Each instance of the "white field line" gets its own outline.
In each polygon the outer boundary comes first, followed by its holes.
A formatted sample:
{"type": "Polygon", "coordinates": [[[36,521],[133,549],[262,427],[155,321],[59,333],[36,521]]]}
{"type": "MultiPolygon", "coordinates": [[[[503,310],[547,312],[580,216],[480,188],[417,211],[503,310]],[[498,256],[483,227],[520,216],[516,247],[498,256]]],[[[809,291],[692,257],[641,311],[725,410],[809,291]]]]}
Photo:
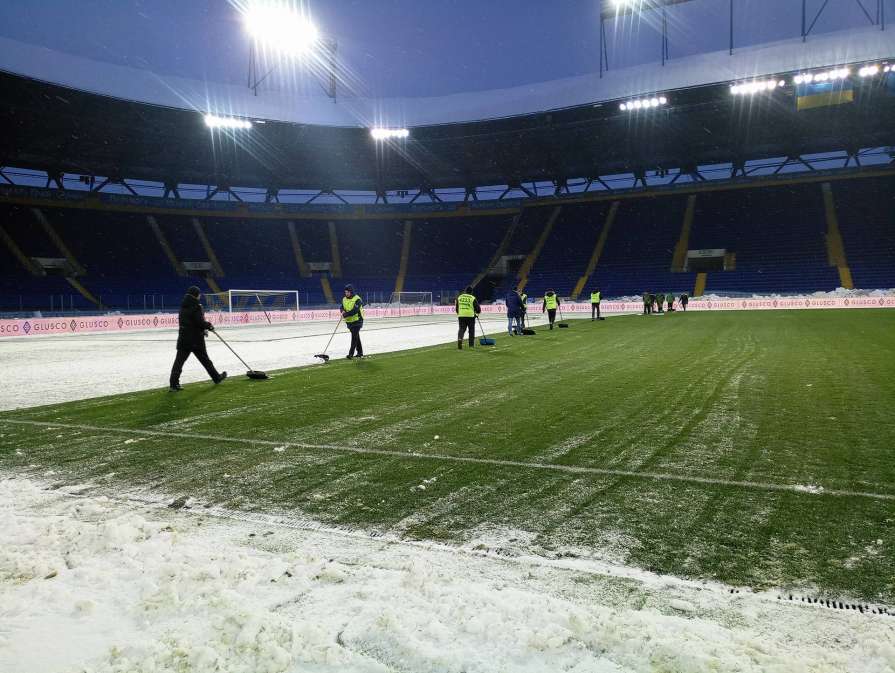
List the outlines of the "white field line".
{"type": "Polygon", "coordinates": [[[821,487],[806,488],[802,485],[778,484],[652,472],[647,472],[500,459],[482,458],[425,453],[420,452],[308,443],[289,441],[276,441],[200,434],[74,424],[17,419],[0,418],[0,424],[5,423],[20,425],[167,438],[196,439],[227,443],[320,450],[415,459],[520,468],[578,474],[624,477],[649,480],[715,485],[757,490],[794,493],[813,496],[821,495],[842,497],[863,498],[886,501],[895,501],[895,494],[829,489],[821,487]]]}

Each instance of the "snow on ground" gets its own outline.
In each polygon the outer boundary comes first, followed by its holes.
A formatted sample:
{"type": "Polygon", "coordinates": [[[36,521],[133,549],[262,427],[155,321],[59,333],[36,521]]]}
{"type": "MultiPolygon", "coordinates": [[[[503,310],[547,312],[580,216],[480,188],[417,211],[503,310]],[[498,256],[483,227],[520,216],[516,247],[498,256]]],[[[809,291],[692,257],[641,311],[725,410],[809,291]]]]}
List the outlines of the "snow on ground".
{"type": "MultiPolygon", "coordinates": [[[[564,554],[550,560],[531,552],[525,531],[485,531],[461,549],[291,523],[278,518],[206,509],[198,502],[180,510],[111,498],[88,485],[63,488],[10,474],[0,474],[0,672],[7,673],[316,672],[392,672],[565,671],[603,673],[651,671],[742,671],[895,673],[895,618],[836,611],[719,586],[684,581],[564,554]]],[[[173,355],[174,332],[156,332],[0,340],[0,410],[164,386],[173,355]]],[[[312,363],[330,335],[333,322],[221,330],[253,367],[266,370],[312,363]]],[[[455,320],[435,318],[369,321],[363,335],[367,352],[374,354],[454,340],[455,320]]],[[[209,341],[212,359],[236,375],[244,368],[212,337],[209,341]]],[[[184,371],[184,383],[206,378],[195,361],[184,371]]],[[[330,353],[342,355],[348,335],[340,330],[330,353]]],[[[486,321],[488,331],[501,332],[506,322],[496,317],[486,321]]]]}
{"type": "MultiPolygon", "coordinates": [[[[875,289],[871,290],[857,289],[848,289],[839,287],[831,291],[818,291],[808,294],[803,293],[793,294],[752,294],[748,293],[722,294],[706,294],[699,297],[690,297],[690,301],[725,301],[733,299],[778,299],[795,296],[808,296],[814,298],[834,298],[867,297],[887,297],[895,295],[895,289],[875,289]]],[[[608,298],[607,301],[637,302],[642,300],[642,294],[608,298]]]]}
{"type": "MultiPolygon", "coordinates": [[[[11,338],[0,339],[0,411],[168,386],[169,372],[175,356],[176,330],[11,338]]],[[[251,368],[267,371],[321,363],[313,355],[324,350],[336,324],[333,320],[256,326],[220,328],[220,333],[251,368]]],[[[457,324],[455,317],[434,315],[411,318],[367,320],[361,335],[366,354],[370,355],[449,342],[456,338],[457,324]]],[[[243,375],[246,369],[213,334],[206,341],[209,354],[216,367],[233,375],[243,375]]],[[[343,324],[336,333],[328,352],[334,358],[346,356],[351,337],[343,324]]],[[[192,356],[185,365],[181,382],[209,381],[201,365],[192,356]]],[[[505,319],[488,316],[482,321],[489,332],[505,329],[505,319]]]]}
{"type": "Polygon", "coordinates": [[[207,517],[200,506],[188,511],[128,503],[83,493],[85,486],[56,490],[28,479],[0,480],[0,671],[11,673],[86,671],[93,673],[226,672],[394,672],[565,671],[605,673],[660,671],[752,671],[890,673],[895,670],[895,621],[892,617],[835,611],[707,585],[608,568],[573,559],[551,561],[499,546],[526,538],[523,532],[497,531],[460,548],[377,539],[358,534],[289,528],[270,520],[241,521],[207,517]]]}

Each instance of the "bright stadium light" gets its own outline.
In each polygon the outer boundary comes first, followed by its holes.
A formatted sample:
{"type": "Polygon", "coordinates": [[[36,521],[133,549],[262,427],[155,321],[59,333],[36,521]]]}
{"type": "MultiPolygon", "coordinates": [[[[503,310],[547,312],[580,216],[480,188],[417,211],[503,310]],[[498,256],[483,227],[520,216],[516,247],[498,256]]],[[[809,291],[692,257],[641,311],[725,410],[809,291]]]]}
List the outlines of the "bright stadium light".
{"type": "Polygon", "coordinates": [[[405,128],[398,129],[378,128],[371,128],[370,133],[373,139],[379,141],[391,139],[405,139],[409,137],[409,130],[405,128]]]}
{"type": "Polygon", "coordinates": [[[859,76],[863,78],[873,76],[880,72],[879,65],[873,65],[861,67],[858,72],[859,76]]]}
{"type": "Polygon", "coordinates": [[[732,95],[753,95],[760,92],[772,91],[785,85],[784,80],[758,80],[731,85],[730,90],[732,95]]]}
{"type": "Polygon", "coordinates": [[[252,123],[247,120],[230,117],[223,117],[209,113],[204,116],[204,121],[207,127],[211,129],[223,129],[246,130],[252,128],[252,123]]]}
{"type": "Polygon", "coordinates": [[[668,100],[665,96],[655,96],[650,98],[638,99],[620,103],[619,108],[622,111],[631,111],[656,108],[667,104],[668,100]]]}
{"type": "Polygon", "coordinates": [[[249,4],[244,13],[244,20],[246,28],[251,37],[262,47],[286,56],[299,57],[307,55],[313,51],[320,38],[318,30],[308,17],[297,11],[287,2],[272,0],[255,0],[249,4]]]}
{"type": "Polygon", "coordinates": [[[793,83],[797,85],[802,84],[808,84],[813,82],[820,83],[837,80],[842,80],[848,78],[851,74],[850,68],[838,68],[817,73],[800,73],[793,78],[793,83]]]}

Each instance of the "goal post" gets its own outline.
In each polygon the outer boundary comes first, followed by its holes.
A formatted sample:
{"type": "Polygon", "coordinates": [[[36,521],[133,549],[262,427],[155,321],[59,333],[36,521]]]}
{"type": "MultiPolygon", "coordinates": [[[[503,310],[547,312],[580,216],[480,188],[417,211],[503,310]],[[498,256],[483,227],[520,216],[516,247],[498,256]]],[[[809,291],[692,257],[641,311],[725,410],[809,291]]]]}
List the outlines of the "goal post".
{"type": "Polygon", "coordinates": [[[299,298],[298,291],[292,290],[265,290],[243,289],[232,289],[225,292],[205,294],[206,303],[209,310],[233,313],[285,311],[299,311],[299,298]]]}
{"type": "Polygon", "coordinates": [[[404,315],[422,315],[434,313],[433,292],[393,292],[391,296],[387,307],[389,316],[394,317],[398,317],[404,315]]]}

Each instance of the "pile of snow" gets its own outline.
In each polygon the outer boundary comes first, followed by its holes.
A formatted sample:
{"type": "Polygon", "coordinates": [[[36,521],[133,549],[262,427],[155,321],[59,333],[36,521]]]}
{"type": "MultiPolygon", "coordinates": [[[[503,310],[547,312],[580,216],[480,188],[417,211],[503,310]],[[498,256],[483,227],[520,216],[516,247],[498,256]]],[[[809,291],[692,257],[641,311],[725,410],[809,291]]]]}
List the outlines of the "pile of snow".
{"type": "Polygon", "coordinates": [[[568,558],[554,564],[543,559],[505,558],[464,549],[370,539],[363,536],[279,527],[266,523],[211,519],[186,509],[150,508],[87,495],[78,496],[21,478],[0,480],[0,671],[7,673],[82,671],[93,673],[219,673],[443,671],[565,671],[610,673],[660,671],[852,671],[888,673],[895,671],[895,622],[889,617],[834,611],[637,572],[614,576],[568,558]]]}
{"type": "MultiPolygon", "coordinates": [[[[765,294],[736,293],[720,294],[705,294],[699,297],[690,297],[691,301],[727,301],[737,299],[752,299],[756,300],[789,298],[796,296],[801,297],[806,296],[814,298],[839,298],[862,297],[884,297],[895,296],[895,289],[876,289],[872,290],[850,289],[839,287],[832,291],[819,291],[811,293],[765,294]]],[[[634,302],[642,302],[642,294],[607,298],[603,301],[634,302]]],[[[681,293],[676,293],[676,297],[681,293]]]]}

